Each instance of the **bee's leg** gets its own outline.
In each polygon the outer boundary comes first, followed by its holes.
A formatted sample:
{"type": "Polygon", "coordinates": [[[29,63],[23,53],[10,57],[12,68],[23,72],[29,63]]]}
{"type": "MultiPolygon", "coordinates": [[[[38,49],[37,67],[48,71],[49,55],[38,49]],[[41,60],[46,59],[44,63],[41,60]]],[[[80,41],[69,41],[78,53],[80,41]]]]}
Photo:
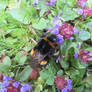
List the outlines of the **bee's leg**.
{"type": "Polygon", "coordinates": [[[56,59],[57,64],[58,63],[61,57],[60,51],[55,49],[56,50],[52,50],[55,51],[51,53],[50,55],[55,61],[56,59]]]}

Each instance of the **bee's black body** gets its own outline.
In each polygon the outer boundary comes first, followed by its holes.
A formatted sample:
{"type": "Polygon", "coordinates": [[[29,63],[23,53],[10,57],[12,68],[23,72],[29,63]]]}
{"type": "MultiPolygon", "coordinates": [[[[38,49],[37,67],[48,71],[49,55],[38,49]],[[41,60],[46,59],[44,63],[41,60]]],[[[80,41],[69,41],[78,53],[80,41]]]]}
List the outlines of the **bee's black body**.
{"type": "Polygon", "coordinates": [[[46,35],[42,36],[38,43],[37,44],[31,51],[31,67],[34,68],[40,67],[46,65],[49,59],[49,58],[54,57],[54,54],[59,50],[59,46],[57,42],[57,36],[53,34],[47,36],[46,35]]]}

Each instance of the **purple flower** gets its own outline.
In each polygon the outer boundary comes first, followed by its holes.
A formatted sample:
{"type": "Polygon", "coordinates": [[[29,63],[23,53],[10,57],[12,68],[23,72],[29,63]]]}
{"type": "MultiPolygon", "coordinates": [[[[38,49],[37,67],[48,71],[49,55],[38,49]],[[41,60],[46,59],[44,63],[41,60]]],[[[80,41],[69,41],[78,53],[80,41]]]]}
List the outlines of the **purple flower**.
{"type": "Polygon", "coordinates": [[[81,44],[79,43],[78,42],[77,48],[81,49],[79,48],[81,48],[81,44]]]}
{"type": "Polygon", "coordinates": [[[90,56],[92,56],[92,52],[91,52],[87,54],[90,56]]]}
{"type": "Polygon", "coordinates": [[[58,43],[62,44],[64,41],[63,36],[59,34],[57,35],[58,41],[58,43]]]}
{"type": "Polygon", "coordinates": [[[18,87],[20,83],[20,82],[17,81],[13,83],[13,85],[15,88],[19,88],[18,87]]]}
{"type": "Polygon", "coordinates": [[[7,81],[3,81],[2,86],[5,87],[9,86],[10,83],[7,81]]]}
{"type": "Polygon", "coordinates": [[[72,80],[71,79],[67,79],[67,83],[68,85],[72,85],[72,80]]]}
{"type": "Polygon", "coordinates": [[[76,52],[75,51],[74,58],[78,58],[78,53],[76,52]]]}
{"type": "Polygon", "coordinates": [[[32,88],[32,86],[28,84],[22,84],[22,86],[26,91],[30,91],[32,88]]]}
{"type": "Polygon", "coordinates": [[[10,77],[7,75],[6,74],[3,78],[3,81],[11,81],[12,79],[12,77],[10,77]]]}
{"type": "Polygon", "coordinates": [[[88,61],[92,61],[92,57],[91,57],[87,59],[88,61]]]}
{"type": "Polygon", "coordinates": [[[65,89],[62,89],[62,92],[68,92],[67,88],[63,88],[65,89]]]}
{"type": "Polygon", "coordinates": [[[5,89],[0,89],[0,92],[7,92],[7,88],[3,88],[5,89]]]}
{"type": "Polygon", "coordinates": [[[55,16],[53,21],[51,22],[56,25],[61,25],[60,22],[59,18],[55,16]]]}
{"type": "Polygon", "coordinates": [[[76,12],[78,12],[78,14],[82,15],[83,14],[83,10],[81,9],[80,9],[76,12]]]}
{"type": "Polygon", "coordinates": [[[60,92],[60,89],[58,87],[58,92],[60,92]]]}
{"type": "Polygon", "coordinates": [[[46,5],[50,6],[51,5],[56,5],[56,0],[50,0],[50,2],[46,2],[46,5]]]}
{"type": "Polygon", "coordinates": [[[37,5],[38,4],[38,0],[34,0],[34,5],[37,5]]]}
{"type": "Polygon", "coordinates": [[[74,37],[69,37],[68,40],[74,40],[74,37]]]}
{"type": "Polygon", "coordinates": [[[26,89],[23,87],[21,87],[20,92],[26,92],[26,89]]]}
{"type": "Polygon", "coordinates": [[[72,85],[67,85],[66,88],[68,90],[72,90],[72,85]]]}
{"type": "Polygon", "coordinates": [[[50,32],[53,34],[58,34],[59,32],[59,30],[58,29],[54,29],[54,30],[50,32]]]}
{"type": "Polygon", "coordinates": [[[78,33],[78,29],[74,27],[73,29],[74,33],[78,33]]]}

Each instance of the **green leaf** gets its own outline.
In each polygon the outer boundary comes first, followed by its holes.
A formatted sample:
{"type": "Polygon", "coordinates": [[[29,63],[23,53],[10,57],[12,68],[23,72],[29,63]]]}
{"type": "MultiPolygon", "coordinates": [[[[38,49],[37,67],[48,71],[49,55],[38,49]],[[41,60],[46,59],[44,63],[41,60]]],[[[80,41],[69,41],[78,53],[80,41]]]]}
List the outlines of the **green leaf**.
{"type": "Polygon", "coordinates": [[[49,74],[47,70],[42,70],[40,73],[40,77],[44,79],[47,79],[49,76],[49,74]]]}
{"type": "Polygon", "coordinates": [[[42,17],[38,23],[35,23],[31,25],[36,29],[41,30],[46,28],[47,26],[47,21],[43,18],[42,17]]]}
{"type": "Polygon", "coordinates": [[[6,65],[2,63],[0,63],[0,72],[5,72],[9,71],[10,66],[8,65],[6,65]]]}
{"type": "Polygon", "coordinates": [[[21,80],[19,81],[24,81],[28,79],[29,76],[32,71],[32,68],[30,66],[26,66],[23,71],[19,73],[16,77],[16,79],[21,80]]]}
{"type": "Polygon", "coordinates": [[[25,65],[24,64],[27,58],[27,56],[23,56],[21,57],[20,58],[20,59],[18,63],[21,65],[25,65]]]}
{"type": "Polygon", "coordinates": [[[10,66],[11,65],[11,61],[9,57],[7,55],[3,60],[3,64],[6,65],[10,66]]]}
{"type": "Polygon", "coordinates": [[[79,37],[82,41],[86,41],[86,40],[90,39],[90,33],[85,31],[81,32],[80,31],[79,37]]]}
{"type": "Polygon", "coordinates": [[[47,79],[46,84],[49,85],[53,85],[54,83],[54,76],[51,76],[47,79]]]}
{"type": "Polygon", "coordinates": [[[92,47],[90,47],[85,50],[87,50],[92,52],[92,47]]]}
{"type": "Polygon", "coordinates": [[[92,0],[87,0],[87,5],[88,3],[89,8],[92,8],[92,0]]]}
{"type": "Polygon", "coordinates": [[[77,92],[83,92],[84,88],[83,86],[79,87],[73,89],[77,92]]]}
{"type": "Polygon", "coordinates": [[[88,31],[92,32],[92,21],[90,22],[85,26],[90,30],[88,31]]]}
{"type": "Polygon", "coordinates": [[[30,19],[29,15],[28,14],[25,10],[20,8],[15,8],[17,9],[12,9],[7,12],[16,20],[22,22],[20,23],[28,24],[30,19]]]}
{"type": "Polygon", "coordinates": [[[60,69],[57,73],[57,75],[62,76],[63,74],[63,70],[60,69]]]}
{"type": "Polygon", "coordinates": [[[73,9],[67,6],[64,6],[63,12],[65,13],[60,17],[63,17],[65,21],[73,20],[79,16],[73,9]]]}

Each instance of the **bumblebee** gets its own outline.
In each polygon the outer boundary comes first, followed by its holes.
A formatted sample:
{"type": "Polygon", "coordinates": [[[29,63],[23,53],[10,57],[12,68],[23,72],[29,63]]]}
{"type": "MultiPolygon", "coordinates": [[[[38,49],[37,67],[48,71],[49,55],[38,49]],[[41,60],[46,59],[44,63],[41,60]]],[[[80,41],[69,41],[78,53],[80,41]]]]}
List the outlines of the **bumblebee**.
{"type": "Polygon", "coordinates": [[[55,54],[59,52],[60,45],[58,44],[58,40],[56,35],[52,34],[46,36],[46,34],[43,34],[43,37],[42,35],[39,41],[35,47],[33,48],[32,49],[30,53],[31,61],[30,59],[31,64],[30,64],[33,69],[41,67],[47,65],[47,63],[48,63],[50,58],[55,58],[53,59],[58,60],[59,56],[59,54],[57,55],[55,54]]]}

